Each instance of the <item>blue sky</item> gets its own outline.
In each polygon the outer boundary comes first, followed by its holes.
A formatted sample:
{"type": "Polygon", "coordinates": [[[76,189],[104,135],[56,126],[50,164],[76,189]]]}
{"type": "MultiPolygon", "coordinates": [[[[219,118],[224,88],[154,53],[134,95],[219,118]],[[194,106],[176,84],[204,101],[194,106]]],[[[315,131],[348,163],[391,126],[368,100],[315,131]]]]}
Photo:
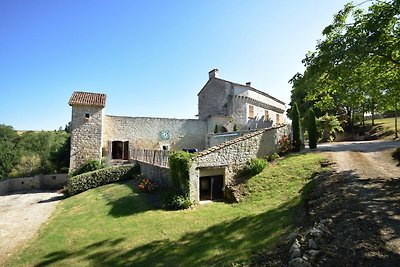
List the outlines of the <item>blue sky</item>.
{"type": "Polygon", "coordinates": [[[115,115],[150,117],[194,118],[197,113],[197,94],[208,79],[208,71],[217,67],[221,78],[240,83],[252,82],[252,86],[288,103],[291,87],[287,82],[295,73],[304,70],[301,61],[307,52],[314,49],[324,27],[331,23],[334,14],[349,1],[333,0],[272,1],[268,0],[252,1],[237,0],[159,1],[89,1],[60,0],[52,1],[0,0],[0,124],[10,125],[19,130],[54,130],[70,121],[72,111],[67,102],[74,90],[107,93],[106,114],[115,115]]]}

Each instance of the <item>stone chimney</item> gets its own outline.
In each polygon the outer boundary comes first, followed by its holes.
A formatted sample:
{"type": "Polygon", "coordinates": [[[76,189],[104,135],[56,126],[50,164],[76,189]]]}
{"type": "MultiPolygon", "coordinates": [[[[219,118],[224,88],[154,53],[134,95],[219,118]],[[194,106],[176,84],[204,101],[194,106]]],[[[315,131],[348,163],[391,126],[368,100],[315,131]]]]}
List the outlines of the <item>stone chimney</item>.
{"type": "Polygon", "coordinates": [[[251,82],[246,82],[246,86],[251,87],[251,82]]]}
{"type": "Polygon", "coordinates": [[[209,72],[209,79],[214,78],[218,78],[218,69],[214,69],[210,71],[209,72]]]}

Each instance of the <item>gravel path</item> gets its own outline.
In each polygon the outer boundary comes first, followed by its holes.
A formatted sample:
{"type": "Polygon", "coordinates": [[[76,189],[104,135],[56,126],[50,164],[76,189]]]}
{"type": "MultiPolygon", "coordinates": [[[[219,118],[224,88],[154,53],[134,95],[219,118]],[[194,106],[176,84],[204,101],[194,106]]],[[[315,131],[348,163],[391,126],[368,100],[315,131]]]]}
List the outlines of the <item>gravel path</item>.
{"type": "Polygon", "coordinates": [[[324,153],[333,163],[334,172],[318,180],[309,205],[310,212],[317,220],[323,218],[332,218],[334,222],[332,226],[332,238],[326,248],[325,257],[319,262],[318,266],[395,266],[400,264],[400,168],[391,157],[391,152],[400,145],[400,141],[369,141],[367,142],[344,142],[319,145],[317,150],[324,153]]]}
{"type": "Polygon", "coordinates": [[[62,199],[63,195],[55,192],[49,192],[37,191],[39,192],[17,193],[0,197],[0,266],[11,254],[24,245],[27,241],[33,237],[41,225],[43,223],[47,220],[55,209],[56,205],[62,199]]]}

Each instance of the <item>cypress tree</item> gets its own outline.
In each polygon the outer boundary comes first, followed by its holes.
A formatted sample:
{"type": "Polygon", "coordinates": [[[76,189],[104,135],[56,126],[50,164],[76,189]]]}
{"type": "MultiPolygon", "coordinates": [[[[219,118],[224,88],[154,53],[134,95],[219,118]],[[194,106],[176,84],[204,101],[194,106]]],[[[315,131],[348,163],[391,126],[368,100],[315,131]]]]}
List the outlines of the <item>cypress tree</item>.
{"type": "Polygon", "coordinates": [[[315,149],[317,148],[318,134],[316,123],[315,113],[312,108],[311,110],[310,108],[309,112],[308,129],[309,145],[310,149],[315,149]]]}
{"type": "Polygon", "coordinates": [[[292,142],[294,150],[295,151],[300,151],[301,149],[301,144],[302,146],[300,135],[300,114],[297,103],[295,101],[292,111],[292,128],[293,138],[292,142]]]}

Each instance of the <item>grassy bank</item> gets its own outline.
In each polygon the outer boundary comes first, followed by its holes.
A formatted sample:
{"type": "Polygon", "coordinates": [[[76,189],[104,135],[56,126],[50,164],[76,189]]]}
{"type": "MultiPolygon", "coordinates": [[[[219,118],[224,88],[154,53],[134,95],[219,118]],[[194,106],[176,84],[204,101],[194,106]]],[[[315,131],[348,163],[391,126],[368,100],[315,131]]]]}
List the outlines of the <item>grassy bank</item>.
{"type": "Polygon", "coordinates": [[[305,154],[290,157],[266,168],[263,172],[249,180],[246,186],[247,198],[240,204],[213,203],[196,207],[190,210],[180,211],[166,211],[155,208],[153,196],[137,191],[133,182],[108,185],[93,189],[62,201],[51,218],[24,250],[13,257],[6,266],[124,266],[128,265],[141,266],[174,266],[227,265],[232,262],[247,261],[251,255],[260,250],[264,250],[276,243],[280,235],[290,230],[296,209],[301,202],[301,190],[315,172],[320,171],[321,156],[317,154],[305,154]]]}
{"type": "MultiPolygon", "coordinates": [[[[380,139],[382,139],[393,140],[393,139],[395,135],[395,118],[386,118],[382,119],[375,119],[374,122],[375,126],[372,126],[372,121],[370,120],[366,121],[366,124],[371,126],[372,128],[371,132],[380,139]]],[[[399,118],[398,123],[400,123],[400,119],[399,118]]]]}

